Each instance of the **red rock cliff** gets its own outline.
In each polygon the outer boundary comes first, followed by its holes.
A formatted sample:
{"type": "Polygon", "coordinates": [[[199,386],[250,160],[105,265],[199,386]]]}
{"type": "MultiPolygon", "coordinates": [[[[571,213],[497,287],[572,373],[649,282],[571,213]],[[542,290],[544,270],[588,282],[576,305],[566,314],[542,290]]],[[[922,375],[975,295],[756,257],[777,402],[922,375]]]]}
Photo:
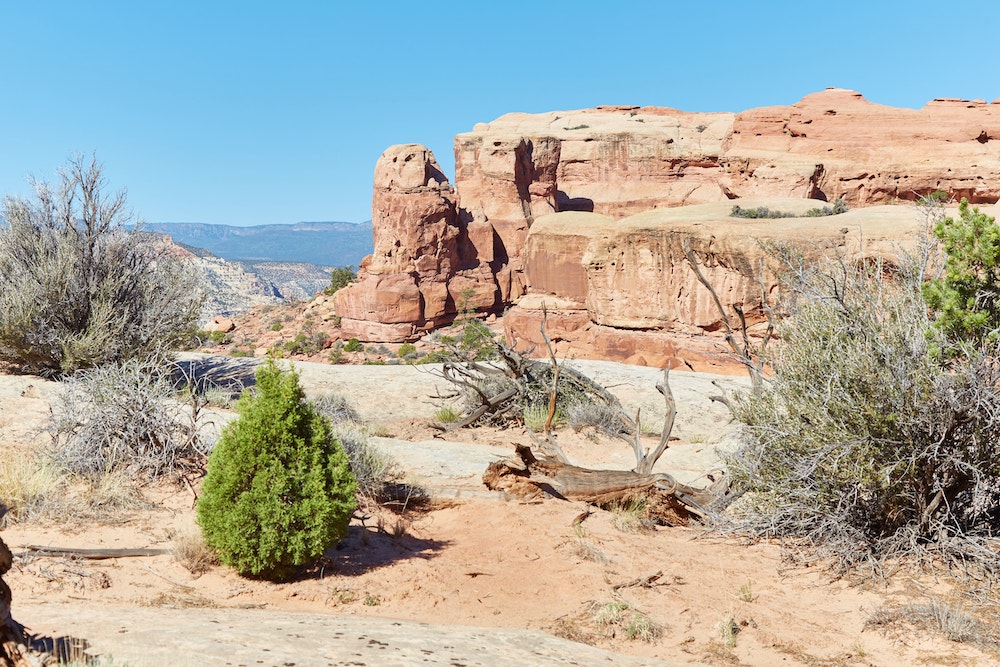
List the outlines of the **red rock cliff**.
{"type": "MultiPolygon", "coordinates": [[[[387,149],[376,168],[373,213],[375,254],[362,265],[361,281],[337,297],[337,309],[350,333],[366,340],[404,340],[452,319],[459,300],[480,311],[503,308],[528,292],[539,275],[558,273],[557,265],[531,266],[545,253],[526,253],[534,220],[551,213],[571,211],[596,213],[611,230],[624,218],[650,210],[747,198],[845,199],[853,208],[912,199],[939,189],[977,203],[994,203],[1000,196],[1000,104],[980,101],[934,100],[918,111],[875,105],[853,91],[827,89],[790,106],[767,107],[736,113],[692,113],[658,107],[613,107],[535,114],[509,114],[455,137],[456,187],[449,186],[429,151],[414,144],[387,149]]],[[[568,238],[537,243],[574,243],[568,238]]],[[[659,315],[642,312],[641,321],[659,315]]]]}

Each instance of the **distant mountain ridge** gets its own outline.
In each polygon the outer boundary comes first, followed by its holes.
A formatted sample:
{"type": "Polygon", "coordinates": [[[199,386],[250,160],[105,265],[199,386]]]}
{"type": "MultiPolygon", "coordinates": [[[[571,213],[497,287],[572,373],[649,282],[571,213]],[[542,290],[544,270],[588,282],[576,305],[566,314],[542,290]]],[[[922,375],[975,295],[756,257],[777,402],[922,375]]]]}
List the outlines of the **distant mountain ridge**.
{"type": "Polygon", "coordinates": [[[242,227],[222,224],[161,222],[144,224],[145,230],[169,235],[179,244],[203,248],[226,260],[254,262],[266,261],[281,262],[303,262],[326,267],[358,265],[363,257],[373,251],[372,228],[369,221],[361,223],[337,222],[302,222],[291,224],[274,224],[242,227]]]}

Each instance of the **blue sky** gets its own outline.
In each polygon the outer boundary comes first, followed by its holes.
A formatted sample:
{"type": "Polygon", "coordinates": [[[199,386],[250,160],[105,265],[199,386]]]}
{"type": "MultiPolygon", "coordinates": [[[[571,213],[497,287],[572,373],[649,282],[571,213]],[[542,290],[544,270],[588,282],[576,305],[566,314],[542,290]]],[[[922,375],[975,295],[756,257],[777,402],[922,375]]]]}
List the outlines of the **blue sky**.
{"type": "Polygon", "coordinates": [[[453,173],[452,136],[511,111],[537,112],[609,104],[659,105],[698,111],[737,111],[757,106],[790,103],[830,85],[858,90],[875,103],[918,108],[933,97],[1000,99],[1000,52],[993,40],[1000,18],[998,2],[783,2],[586,1],[402,2],[191,2],[0,0],[0,193],[26,194],[26,175],[49,179],[71,153],[96,151],[113,188],[127,187],[132,206],[148,221],[194,221],[243,225],[318,220],[364,221],[370,218],[372,168],[388,145],[418,141],[432,149],[450,177],[453,173]]]}

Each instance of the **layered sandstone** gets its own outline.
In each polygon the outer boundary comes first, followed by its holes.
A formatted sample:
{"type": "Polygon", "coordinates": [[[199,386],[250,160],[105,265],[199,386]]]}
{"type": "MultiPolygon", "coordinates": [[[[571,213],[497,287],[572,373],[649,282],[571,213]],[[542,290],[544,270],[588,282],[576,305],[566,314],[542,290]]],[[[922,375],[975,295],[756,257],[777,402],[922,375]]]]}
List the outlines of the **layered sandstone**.
{"type": "MultiPolygon", "coordinates": [[[[579,302],[583,291],[577,259],[584,238],[600,229],[614,236],[632,233],[617,251],[632,265],[644,257],[661,257],[676,267],[676,249],[665,251],[666,238],[635,230],[656,220],[664,209],[749,198],[842,199],[854,208],[915,199],[939,189],[979,204],[1000,200],[1000,105],[981,101],[935,100],[917,111],[873,104],[854,91],[828,89],[788,106],[767,107],[736,113],[690,113],[667,108],[621,106],[537,114],[511,113],[455,137],[455,188],[447,182],[432,155],[420,145],[392,146],[376,167],[373,212],[375,254],[363,263],[361,281],[337,297],[337,313],[345,318],[347,332],[369,340],[409,340],[453,317],[459,301],[478,311],[499,310],[551,280],[576,281],[560,298],[579,302]],[[578,213],[558,224],[579,230],[556,238],[531,232],[546,215],[578,213]],[[566,244],[565,249],[541,251],[546,243],[566,244]]],[[[588,321],[603,327],[660,328],[664,322],[685,323],[700,330],[709,325],[704,307],[674,302],[658,293],[626,294],[635,285],[614,272],[588,274],[588,321]]],[[[733,242],[717,237],[714,251],[724,266],[740,260],[727,255],[754,227],[738,226],[733,242]]],[[[721,285],[728,299],[744,298],[741,285],[721,285]]],[[[670,285],[684,282],[668,275],[670,285]]]]}
{"type": "MultiPolygon", "coordinates": [[[[836,253],[851,259],[893,255],[912,238],[923,219],[914,206],[876,206],[835,216],[770,219],[731,218],[731,203],[714,203],[653,211],[627,217],[609,225],[609,218],[594,213],[564,212],[537,219],[528,236],[525,257],[530,282],[528,295],[507,312],[504,321],[509,339],[537,345],[541,343],[540,327],[544,312],[546,329],[559,354],[581,358],[599,358],[661,366],[686,362],[700,370],[723,370],[732,363],[719,354],[721,339],[703,335],[721,332],[725,324],[710,291],[702,285],[686,256],[689,250],[730,316],[735,318],[734,303],[745,312],[751,328],[764,321],[762,293],[773,296],[778,286],[761,245],[771,241],[787,242],[813,253],[836,253]]],[[[822,201],[795,199],[741,201],[747,207],[766,206],[801,215],[822,201]]]]}
{"type": "Polygon", "coordinates": [[[398,342],[412,339],[429,330],[447,323],[460,308],[483,311],[493,308],[497,299],[495,278],[489,268],[480,265],[457,219],[454,190],[445,177],[432,153],[420,144],[392,146],[384,152],[376,165],[373,201],[373,229],[374,253],[362,260],[357,281],[335,294],[335,310],[341,321],[344,336],[376,341],[398,342]]]}

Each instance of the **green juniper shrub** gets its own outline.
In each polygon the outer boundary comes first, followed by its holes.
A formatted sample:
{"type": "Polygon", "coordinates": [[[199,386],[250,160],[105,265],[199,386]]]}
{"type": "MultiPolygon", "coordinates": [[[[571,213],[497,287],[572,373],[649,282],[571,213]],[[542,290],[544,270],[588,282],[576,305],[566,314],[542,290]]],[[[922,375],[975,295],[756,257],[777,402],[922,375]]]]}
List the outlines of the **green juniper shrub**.
{"type": "Polygon", "coordinates": [[[346,286],[356,279],[356,273],[353,266],[344,266],[335,268],[331,271],[331,283],[323,292],[328,295],[333,295],[340,289],[346,286]]]}
{"type": "Polygon", "coordinates": [[[296,372],[283,372],[271,359],[256,373],[256,390],[238,401],[239,418],[227,426],[209,459],[208,471],[196,513],[207,543],[219,552],[220,559],[243,575],[279,581],[290,576],[296,568],[310,562],[344,537],[355,505],[356,483],[342,447],[333,435],[328,421],[306,400],[296,372]]]}
{"type": "Polygon", "coordinates": [[[943,275],[924,284],[921,291],[929,306],[938,313],[934,327],[951,338],[977,343],[996,342],[1000,333],[1000,226],[995,225],[995,219],[983,213],[976,207],[971,207],[966,199],[962,199],[959,209],[959,220],[947,217],[935,224],[933,233],[942,243],[946,255],[943,275]]]}
{"type": "Polygon", "coordinates": [[[364,347],[358,338],[351,338],[346,343],[343,348],[344,351],[353,353],[356,352],[360,352],[364,350],[364,347]]]}

